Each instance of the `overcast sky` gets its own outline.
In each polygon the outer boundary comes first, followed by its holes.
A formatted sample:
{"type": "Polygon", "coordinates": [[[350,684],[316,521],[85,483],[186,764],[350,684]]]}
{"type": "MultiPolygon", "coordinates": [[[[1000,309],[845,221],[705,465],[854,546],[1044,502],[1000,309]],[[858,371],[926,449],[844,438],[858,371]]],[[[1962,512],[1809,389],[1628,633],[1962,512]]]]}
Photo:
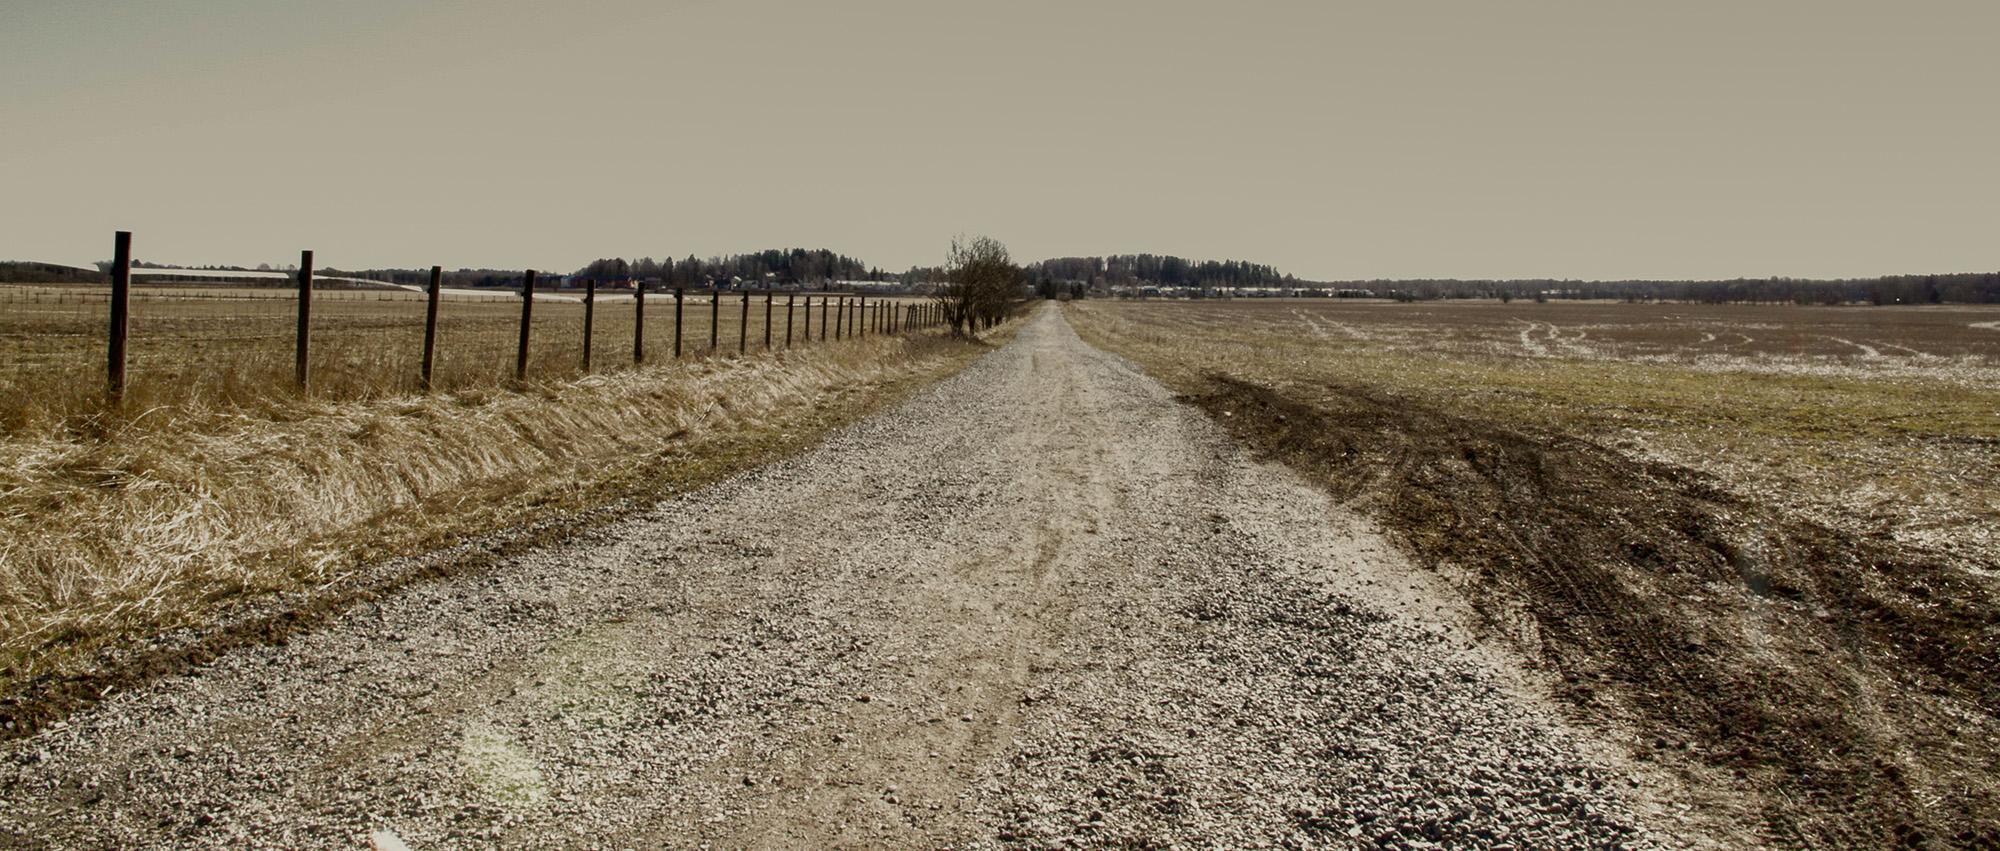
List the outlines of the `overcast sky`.
{"type": "Polygon", "coordinates": [[[1023,257],[1140,252],[1261,260],[1306,278],[1832,276],[2000,269],[2000,2],[1718,0],[1166,2],[863,0],[804,2],[285,0],[0,0],[0,257],[85,262],[108,257],[112,230],[133,229],[139,257],[163,262],[284,263],[311,247],[326,265],[575,268],[598,256],[714,254],[781,246],[831,247],[890,269],[939,262],[953,232],[990,233],[1023,257]]]}

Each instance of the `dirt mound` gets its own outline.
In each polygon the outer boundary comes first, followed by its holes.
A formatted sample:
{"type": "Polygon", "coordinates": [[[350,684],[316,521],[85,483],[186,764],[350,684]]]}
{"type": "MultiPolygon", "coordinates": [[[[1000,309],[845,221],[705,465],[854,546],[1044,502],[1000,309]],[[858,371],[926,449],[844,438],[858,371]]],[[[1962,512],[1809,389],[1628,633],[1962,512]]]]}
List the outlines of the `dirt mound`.
{"type": "Polygon", "coordinates": [[[1211,373],[1208,390],[1188,397],[1253,446],[1297,468],[1398,531],[1419,555],[1459,576],[1489,626],[1508,635],[1560,677],[1559,691],[1585,715],[1624,715],[1643,733],[1635,752],[1733,787],[1745,817],[1761,819],[1765,836],[1782,842],[1842,846],[2000,843],[2000,796],[1992,784],[2000,693],[2000,606],[1979,580],[1922,551],[1793,518],[1736,497],[1684,468],[1634,461],[1595,443],[1557,434],[1530,434],[1350,386],[1266,387],[1211,373]]]}

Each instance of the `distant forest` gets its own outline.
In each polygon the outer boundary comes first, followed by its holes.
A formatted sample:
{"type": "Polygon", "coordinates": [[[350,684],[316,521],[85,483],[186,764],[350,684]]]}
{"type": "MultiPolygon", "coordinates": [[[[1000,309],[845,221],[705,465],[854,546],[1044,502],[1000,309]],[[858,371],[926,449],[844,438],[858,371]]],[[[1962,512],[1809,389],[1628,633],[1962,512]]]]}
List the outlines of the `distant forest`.
{"type": "MultiPolygon", "coordinates": [[[[600,284],[640,283],[651,287],[705,288],[712,286],[830,286],[834,280],[892,280],[890,276],[855,259],[829,250],[792,248],[701,258],[691,254],[685,258],[600,258],[570,273],[572,284],[590,280],[600,284]]],[[[444,275],[447,285],[458,287],[518,287],[525,270],[464,269],[444,275]]],[[[428,270],[373,269],[340,274],[404,284],[422,284],[428,281],[428,270]]]]}
{"type": "Polygon", "coordinates": [[[1599,299],[1709,303],[1879,304],[2000,303],[2000,272],[1921,275],[1903,275],[1838,280],[1779,278],[1685,281],[1628,280],[1599,282],[1555,280],[1383,280],[1342,282],[1326,285],[1350,292],[1365,290],[1377,296],[1408,300],[1466,298],[1535,299],[1599,299]]]}
{"type": "Polygon", "coordinates": [[[698,287],[737,281],[764,282],[786,286],[821,284],[837,280],[887,280],[891,277],[854,258],[825,249],[767,249],[765,251],[700,259],[691,254],[683,259],[655,260],[651,257],[629,260],[619,258],[599,259],[576,271],[575,276],[601,282],[634,280],[659,282],[667,286],[698,287]]]}
{"type": "Polygon", "coordinates": [[[1137,254],[1102,257],[1062,257],[1030,263],[1025,268],[1030,283],[1082,283],[1090,287],[1142,284],[1165,287],[1269,287],[1299,285],[1297,280],[1281,273],[1273,266],[1233,260],[1218,261],[1206,260],[1197,261],[1170,255],[1137,254]]]}
{"type": "MultiPolygon", "coordinates": [[[[1416,300],[1482,298],[1542,300],[1591,299],[1717,303],[1871,304],[2000,303],[2000,272],[1901,275],[1848,279],[1752,278],[1699,281],[1625,280],[1618,281],[1413,279],[1386,279],[1321,282],[1302,280],[1266,264],[1232,260],[1193,260],[1172,255],[1130,254],[1095,257],[1062,257],[1031,262],[1022,267],[1026,282],[1044,296],[1110,294],[1147,286],[1167,295],[1202,297],[1226,295],[1233,289],[1318,291],[1325,294],[1416,300]]],[[[918,265],[900,273],[889,273],[853,257],[826,249],[788,248],[702,258],[600,258],[574,271],[570,277],[606,283],[636,281],[659,287],[758,286],[833,287],[835,281],[898,282],[909,286],[942,279],[942,268],[918,265]]],[[[105,274],[58,265],[20,261],[0,261],[0,283],[103,283],[105,274]]],[[[518,287],[524,270],[463,268],[445,273],[445,284],[454,287],[518,287]]],[[[429,269],[371,269],[350,271],[328,268],[321,273],[417,286],[428,282],[429,269]]],[[[135,261],[135,266],[158,268],[160,264],[135,261]]],[[[243,267],[207,266],[217,270],[243,267]]]]}

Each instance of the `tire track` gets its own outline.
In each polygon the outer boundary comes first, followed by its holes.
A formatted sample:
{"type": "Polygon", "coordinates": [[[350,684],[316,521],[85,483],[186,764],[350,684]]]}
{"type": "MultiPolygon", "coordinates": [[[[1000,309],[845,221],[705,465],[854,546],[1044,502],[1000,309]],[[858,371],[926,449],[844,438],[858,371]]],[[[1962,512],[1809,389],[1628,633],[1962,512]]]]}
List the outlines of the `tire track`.
{"type": "Polygon", "coordinates": [[[1366,843],[1620,847],[1646,844],[1644,796],[1621,787],[1606,752],[1517,688],[1511,661],[1467,640],[1454,603],[1358,519],[1282,468],[1253,460],[1210,421],[1124,361],[1081,343],[1055,310],[1043,310],[1009,344],[897,409],[840,432],[816,450],[664,503],[571,542],[511,558],[491,571],[414,586],[280,646],[239,648],[205,668],[120,696],[0,752],[0,832],[27,846],[228,847],[251,845],[362,847],[370,830],[391,830],[414,848],[654,846],[829,847],[1160,844],[1342,846],[1366,843]]]}

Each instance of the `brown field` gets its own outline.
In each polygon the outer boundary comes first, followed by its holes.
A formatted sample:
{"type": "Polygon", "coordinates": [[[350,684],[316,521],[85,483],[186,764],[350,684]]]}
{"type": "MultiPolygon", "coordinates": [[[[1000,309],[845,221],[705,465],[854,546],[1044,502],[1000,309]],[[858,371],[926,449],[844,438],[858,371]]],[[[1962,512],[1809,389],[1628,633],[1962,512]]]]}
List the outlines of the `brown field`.
{"type": "MultiPolygon", "coordinates": [[[[128,408],[140,411],[193,404],[240,407],[287,402],[294,394],[296,298],[288,289],[241,287],[136,287],[132,300],[128,365],[128,408]]],[[[101,409],[107,347],[108,289],[80,287],[0,286],[0,431],[47,425],[101,409]]],[[[425,297],[410,291],[331,289],[314,293],[312,370],[314,395],[330,399],[376,398],[419,390],[425,297]]],[[[503,386],[513,379],[520,310],[519,296],[496,291],[490,295],[447,294],[441,304],[433,384],[441,391],[503,386]]],[[[531,335],[530,380],[560,380],[582,374],[584,307],[578,294],[563,293],[554,300],[537,299],[531,335]]],[[[592,369],[604,371],[632,365],[635,316],[630,294],[602,297],[593,319],[592,369]]],[[[675,325],[673,297],[656,293],[646,299],[645,340],[649,359],[673,357],[675,325]]],[[[709,352],[710,298],[705,294],[685,299],[681,330],[685,357],[704,356],[709,352]]],[[[724,355],[737,353],[742,316],[740,295],[724,293],[717,347],[724,355]]],[[[755,293],[751,304],[749,351],[763,349],[764,298],[755,293]]],[[[786,294],[777,295],[772,314],[773,347],[784,348],[786,294]]],[[[803,301],[794,313],[798,346],[805,343],[803,301]]],[[[815,334],[821,317],[815,305],[815,334]]]]}
{"type": "MultiPolygon", "coordinates": [[[[1878,377],[1886,373],[1990,382],[2000,369],[2000,307],[1964,306],[1896,308],[1576,302],[1395,302],[1307,300],[1236,300],[1220,311],[1217,303],[1187,303],[1185,311],[1152,315],[1148,321],[1171,326],[1214,328],[1233,322],[1248,322],[1272,332],[1399,351],[1440,351],[1462,356],[1551,357],[1683,365],[1703,368],[1878,377]]],[[[1151,302],[1144,307],[1170,307],[1173,303],[1151,302]]]]}
{"type": "Polygon", "coordinates": [[[1836,522],[1973,554],[2000,551],[2000,492],[1992,441],[2000,438],[2000,307],[1901,308],[1498,302],[1418,304],[1308,300],[1230,302],[1150,302],[1080,305],[1077,313],[1124,343],[1168,348],[1199,339],[1204,363],[1227,363],[1233,373],[1279,381],[1324,380],[1367,385],[1514,422],[1528,422],[1619,444],[1624,449],[1719,475],[1745,490],[1836,522]]]}
{"type": "Polygon", "coordinates": [[[1582,720],[1616,724],[1635,757],[1682,776],[1711,797],[1699,809],[1718,835],[1812,846],[1975,845],[2000,838],[2000,792],[1992,783],[2000,755],[2000,459],[2000,309],[1495,303],[1402,304],[1307,301],[1075,303],[1068,314],[1084,339],[1130,357],[1246,440],[1377,519],[1474,601],[1489,629],[1548,671],[1553,688],[1582,720]]]}

